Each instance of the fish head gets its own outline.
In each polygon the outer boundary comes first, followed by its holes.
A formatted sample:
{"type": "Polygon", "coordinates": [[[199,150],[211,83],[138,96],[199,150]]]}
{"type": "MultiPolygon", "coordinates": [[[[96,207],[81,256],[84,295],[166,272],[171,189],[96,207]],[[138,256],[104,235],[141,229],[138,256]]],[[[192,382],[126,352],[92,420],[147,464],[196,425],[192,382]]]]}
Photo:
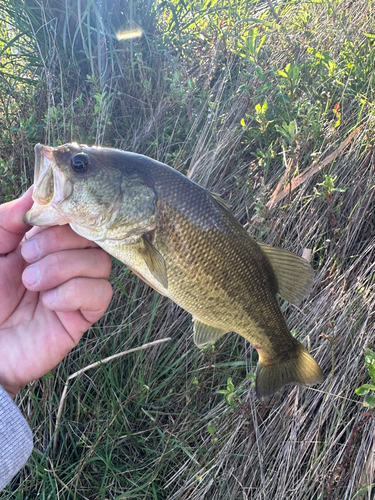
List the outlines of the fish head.
{"type": "Polygon", "coordinates": [[[93,241],[133,239],[155,228],[156,210],[155,193],[132,163],[132,154],[109,148],[91,147],[74,143],[56,147],[50,147],[39,144],[35,146],[35,162],[33,200],[34,204],[24,218],[29,225],[48,226],[69,224],[79,234],[93,241]]]}

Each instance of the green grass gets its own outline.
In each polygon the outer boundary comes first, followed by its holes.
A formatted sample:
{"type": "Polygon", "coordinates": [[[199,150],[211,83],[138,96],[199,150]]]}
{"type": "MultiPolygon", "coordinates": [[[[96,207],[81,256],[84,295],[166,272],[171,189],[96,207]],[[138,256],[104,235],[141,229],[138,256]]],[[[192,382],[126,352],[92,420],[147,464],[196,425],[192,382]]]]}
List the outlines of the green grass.
{"type": "Polygon", "coordinates": [[[287,499],[331,500],[372,499],[374,478],[374,420],[354,390],[369,381],[363,354],[365,348],[374,349],[375,175],[373,149],[374,136],[374,1],[278,2],[270,12],[268,1],[158,3],[138,1],[117,4],[89,2],[66,3],[59,0],[42,12],[37,2],[26,0],[14,15],[15,2],[7,2],[1,7],[0,150],[0,201],[12,199],[32,182],[33,148],[36,141],[56,145],[72,140],[113,146],[140,152],[166,162],[231,202],[233,213],[256,239],[300,253],[310,247],[316,275],[314,290],[300,310],[282,303],[289,326],[318,359],[327,379],[314,389],[287,388],[263,404],[256,399],[250,375],[255,373],[256,356],[248,342],[229,333],[211,349],[199,350],[193,345],[190,315],[148,288],[123,267],[115,264],[111,275],[115,296],[105,316],[88,331],[78,347],[48,376],[27,386],[16,399],[33,429],[36,447],[26,467],[0,495],[0,499],[176,499],[202,500],[287,499]],[[113,360],[71,380],[60,424],[56,431],[56,416],[66,379],[81,368],[119,352],[170,336],[169,342],[113,360]],[[323,162],[360,125],[350,142],[333,161],[310,177],[306,174],[314,162],[323,162]],[[135,25],[144,29],[144,37],[126,43],[115,40],[115,30],[135,25]],[[268,201],[288,168],[283,186],[289,193],[271,209],[268,201]],[[237,395],[232,406],[225,401],[230,377],[237,395]],[[307,180],[291,191],[291,181],[303,174],[307,180]],[[100,59],[98,47],[107,47],[100,59]]]}

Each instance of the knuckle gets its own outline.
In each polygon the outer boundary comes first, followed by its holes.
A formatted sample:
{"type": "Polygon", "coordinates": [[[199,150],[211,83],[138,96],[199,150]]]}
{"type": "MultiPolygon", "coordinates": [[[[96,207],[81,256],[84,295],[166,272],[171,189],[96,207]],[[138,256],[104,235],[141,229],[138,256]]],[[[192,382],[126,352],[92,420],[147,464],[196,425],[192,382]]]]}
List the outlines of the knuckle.
{"type": "Polygon", "coordinates": [[[103,259],[105,274],[106,277],[109,277],[111,271],[112,263],[111,257],[103,250],[102,251],[103,255],[103,259]]]}
{"type": "Polygon", "coordinates": [[[61,241],[58,229],[55,225],[54,227],[48,228],[40,232],[36,237],[41,254],[45,256],[53,252],[61,246],[61,241]]]}
{"type": "Polygon", "coordinates": [[[45,278],[49,281],[53,281],[58,277],[59,277],[63,268],[63,264],[61,256],[59,252],[55,253],[47,254],[40,262],[40,266],[41,272],[45,278]]]}
{"type": "Polygon", "coordinates": [[[110,274],[111,270],[112,262],[110,256],[102,249],[98,248],[93,251],[95,256],[94,261],[95,268],[99,269],[99,276],[108,278],[110,274]]]}
{"type": "MultiPolygon", "coordinates": [[[[89,297],[89,298],[90,305],[92,309],[101,310],[106,309],[112,297],[112,288],[110,284],[106,279],[102,278],[99,278],[91,280],[85,284],[92,292],[89,297]]],[[[87,307],[89,304],[86,304],[87,307]]]]}

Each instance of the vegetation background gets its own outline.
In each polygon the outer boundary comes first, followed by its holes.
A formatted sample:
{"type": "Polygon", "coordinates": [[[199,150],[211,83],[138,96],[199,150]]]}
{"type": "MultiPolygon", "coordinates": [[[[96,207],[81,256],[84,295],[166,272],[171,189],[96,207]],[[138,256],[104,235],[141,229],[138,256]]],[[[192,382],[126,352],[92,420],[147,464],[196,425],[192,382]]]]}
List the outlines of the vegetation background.
{"type": "Polygon", "coordinates": [[[16,399],[35,433],[35,449],[26,467],[0,495],[0,499],[231,499],[372,499],[375,491],[375,424],[371,386],[360,391],[367,399],[354,392],[375,373],[375,358],[365,348],[374,348],[375,210],[374,102],[375,14],[373,0],[258,1],[252,0],[3,0],[0,7],[0,202],[18,197],[33,180],[33,146],[39,142],[55,146],[69,141],[118,147],[145,154],[169,164],[220,195],[232,205],[233,213],[256,239],[300,253],[310,248],[317,279],[312,293],[300,310],[280,302],[293,333],[308,346],[327,376],[324,384],[310,389],[288,387],[264,403],[256,400],[253,384],[257,356],[245,339],[230,333],[208,349],[198,350],[193,344],[190,316],[149,288],[124,267],[114,262],[112,278],[115,294],[107,315],[88,332],[76,350],[52,372],[27,387],[16,399]],[[69,381],[60,422],[56,427],[58,409],[67,378],[78,370],[112,355],[166,337],[173,338],[168,342],[100,364],[69,381]],[[117,39],[116,33],[141,28],[142,37],[117,39]]]}

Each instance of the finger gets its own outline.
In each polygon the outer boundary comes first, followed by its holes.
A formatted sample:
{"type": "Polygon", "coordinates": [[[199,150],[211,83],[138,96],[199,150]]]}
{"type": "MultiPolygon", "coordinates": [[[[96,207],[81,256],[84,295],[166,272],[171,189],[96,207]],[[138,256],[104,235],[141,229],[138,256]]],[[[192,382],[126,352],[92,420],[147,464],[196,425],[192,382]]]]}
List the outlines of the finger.
{"type": "Polygon", "coordinates": [[[59,286],[53,290],[43,292],[42,297],[43,304],[48,308],[58,313],[60,319],[67,331],[74,337],[73,340],[77,342],[84,331],[85,331],[104,314],[112,298],[112,287],[106,279],[79,278],[75,278],[59,286]]]}
{"type": "Polygon", "coordinates": [[[47,227],[36,226],[32,226],[30,230],[26,232],[25,237],[24,235],[24,240],[29,239],[34,236],[40,232],[45,230],[46,228],[47,227]]]}
{"type": "Polygon", "coordinates": [[[0,255],[7,254],[15,249],[23,237],[26,231],[30,229],[29,225],[25,224],[23,218],[26,213],[31,207],[33,202],[31,197],[32,193],[32,186],[22,197],[16,200],[0,205],[0,255]]]}
{"type": "Polygon", "coordinates": [[[38,231],[35,235],[34,228],[30,231],[31,237],[28,237],[29,233],[27,233],[26,238],[22,246],[22,255],[27,262],[34,262],[49,254],[62,250],[76,249],[97,247],[96,243],[90,241],[74,232],[68,224],[63,226],[56,226],[50,227],[42,231],[38,231]]]}
{"type": "Polygon", "coordinates": [[[22,278],[24,284],[29,290],[36,291],[48,290],[56,287],[76,277],[101,278],[109,278],[111,267],[111,260],[108,254],[99,248],[92,248],[90,249],[83,249],[67,250],[53,253],[46,256],[39,261],[26,267],[23,273],[22,278]]]}
{"type": "Polygon", "coordinates": [[[9,253],[0,259],[0,325],[5,321],[14,310],[19,303],[25,291],[25,288],[22,282],[21,276],[25,266],[25,263],[22,257],[18,246],[15,251],[9,253]]]}

